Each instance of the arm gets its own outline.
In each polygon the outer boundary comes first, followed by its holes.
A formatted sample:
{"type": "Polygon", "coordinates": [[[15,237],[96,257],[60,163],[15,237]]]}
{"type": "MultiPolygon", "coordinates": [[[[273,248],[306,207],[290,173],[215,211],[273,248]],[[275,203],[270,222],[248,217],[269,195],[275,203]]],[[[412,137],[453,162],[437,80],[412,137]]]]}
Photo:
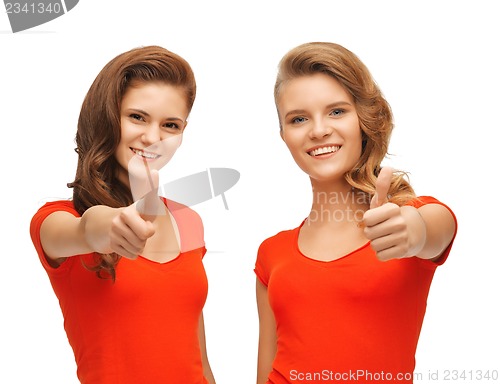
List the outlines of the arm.
{"type": "Polygon", "coordinates": [[[90,208],[79,218],[68,212],[60,211],[50,214],[41,225],[40,232],[41,243],[49,261],[54,266],[58,266],[68,257],[91,252],[106,253],[116,252],[122,256],[130,258],[136,258],[144,248],[147,239],[154,234],[154,228],[152,223],[143,219],[137,210],[136,205],[132,205],[124,208],[112,208],[105,206],[95,206],[90,208]]]}
{"type": "Polygon", "coordinates": [[[452,240],[456,227],[455,221],[450,211],[445,207],[439,204],[428,204],[418,208],[407,206],[400,207],[391,203],[387,203],[371,209],[365,213],[365,227],[364,231],[379,259],[384,260],[414,256],[424,259],[437,260],[448,246],[452,240]]]}
{"type": "Polygon", "coordinates": [[[199,322],[198,333],[202,360],[203,370],[204,375],[210,384],[214,384],[216,383],[209,363],[208,358],[206,345],[206,341],[203,314],[201,314],[199,322]]]}
{"type": "Polygon", "coordinates": [[[439,204],[427,204],[417,209],[409,206],[401,207],[403,217],[406,217],[410,233],[414,233],[420,236],[412,240],[416,248],[415,255],[423,259],[430,259],[437,260],[449,245],[454,235],[456,228],[456,223],[450,211],[445,207],[439,204]],[[423,227],[423,232],[417,229],[413,230],[413,228],[420,228],[423,227]]]}
{"type": "Polygon", "coordinates": [[[365,235],[371,242],[371,246],[375,251],[379,259],[384,261],[396,258],[415,256],[424,259],[437,260],[452,241],[456,228],[455,218],[447,208],[439,204],[428,204],[418,208],[407,206],[400,207],[395,204],[387,202],[387,196],[391,183],[393,169],[385,166],[380,172],[376,182],[376,191],[370,205],[370,209],[365,212],[363,220],[365,225],[364,231],[365,235]]]}
{"type": "Polygon", "coordinates": [[[157,170],[150,172],[149,192],[135,203],[123,208],[113,208],[103,205],[99,205],[88,208],[83,214],[81,218],[75,217],[71,213],[62,211],[55,212],[46,217],[40,228],[40,240],[44,251],[50,264],[55,267],[61,264],[67,257],[94,252],[105,254],[110,253],[116,253],[127,258],[134,259],[143,251],[147,241],[155,232],[153,223],[157,214],[164,210],[164,205],[160,203],[157,193],[159,178],[157,170]]]}
{"type": "Polygon", "coordinates": [[[257,278],[256,285],[256,294],[259,319],[259,335],[258,350],[257,373],[257,384],[265,384],[272,369],[272,364],[276,354],[277,347],[276,324],[273,312],[268,299],[267,287],[257,278]]]}
{"type": "Polygon", "coordinates": [[[41,225],[40,230],[40,240],[48,261],[53,267],[57,267],[68,257],[74,255],[93,252],[85,238],[85,233],[81,218],[77,218],[68,212],[62,211],[58,211],[47,216],[41,225]]]}

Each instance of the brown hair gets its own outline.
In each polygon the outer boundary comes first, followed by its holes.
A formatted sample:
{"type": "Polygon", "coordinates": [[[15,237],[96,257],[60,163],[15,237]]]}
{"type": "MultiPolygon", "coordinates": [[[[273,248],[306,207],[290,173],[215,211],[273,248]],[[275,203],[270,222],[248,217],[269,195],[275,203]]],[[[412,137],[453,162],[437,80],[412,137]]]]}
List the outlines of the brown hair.
{"type": "MultiPolygon", "coordinates": [[[[187,107],[190,113],[196,94],[196,84],[193,72],[189,64],[181,57],[159,46],[147,46],[133,49],[116,56],[100,71],[90,88],[83,102],[78,122],[76,137],[78,160],[75,180],[67,185],[73,189],[73,201],[76,210],[81,214],[94,205],[105,205],[116,208],[131,205],[133,201],[130,189],[118,180],[116,176],[117,162],[114,155],[121,137],[120,124],[120,111],[122,99],[131,83],[160,82],[182,88],[185,92],[187,107]]],[[[115,276],[115,267],[120,257],[115,254],[106,255],[96,254],[96,266],[91,268],[101,278],[103,271],[114,280],[115,276]]]]}
{"type": "MultiPolygon", "coordinates": [[[[369,195],[373,195],[375,191],[375,182],[380,169],[381,162],[387,154],[390,138],[393,128],[393,119],[390,107],[367,68],[355,54],[338,44],[325,42],[312,42],[297,46],[288,52],[279,63],[278,72],[274,90],[275,103],[278,104],[280,93],[284,85],[292,79],[317,73],[323,73],[336,79],[353,97],[361,128],[363,144],[361,155],[355,167],[344,176],[351,186],[369,195]]],[[[416,196],[413,189],[406,179],[406,173],[399,171],[394,174],[389,192],[391,202],[402,205],[416,196]]]]}

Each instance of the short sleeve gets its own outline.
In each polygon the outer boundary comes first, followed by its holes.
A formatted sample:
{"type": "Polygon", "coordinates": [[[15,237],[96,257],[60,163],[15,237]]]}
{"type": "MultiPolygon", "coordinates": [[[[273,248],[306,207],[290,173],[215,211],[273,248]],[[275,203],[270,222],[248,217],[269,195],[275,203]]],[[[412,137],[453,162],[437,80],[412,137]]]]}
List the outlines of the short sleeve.
{"type": "Polygon", "coordinates": [[[202,220],[198,213],[192,209],[184,205],[168,199],[163,199],[174,218],[179,232],[179,237],[181,249],[181,252],[188,252],[193,250],[203,248],[203,257],[206,253],[204,237],[204,228],[202,220]]]}
{"type": "Polygon", "coordinates": [[[458,225],[456,216],[449,206],[448,206],[437,199],[433,197],[429,196],[420,196],[406,203],[406,205],[412,206],[416,208],[419,208],[425,205],[430,204],[438,204],[444,206],[451,214],[455,222],[455,231],[451,240],[447,248],[443,252],[439,258],[435,261],[425,260],[422,261],[432,263],[435,265],[442,265],[446,261],[448,257],[455,239],[457,232],[458,225]]]}
{"type": "Polygon", "coordinates": [[[53,267],[48,263],[47,258],[42,246],[40,236],[40,231],[43,221],[51,214],[58,211],[67,211],[75,216],[79,216],[75,210],[71,201],[67,200],[61,201],[49,202],[40,207],[33,217],[30,223],[30,234],[34,247],[45,270],[50,273],[59,273],[66,269],[69,263],[66,261],[56,268],[53,267]]]}
{"type": "Polygon", "coordinates": [[[267,245],[267,241],[264,241],[260,246],[257,253],[257,257],[255,265],[254,271],[258,279],[267,287],[269,280],[269,273],[268,269],[266,265],[268,260],[267,254],[268,254],[267,250],[268,246],[267,245]]]}

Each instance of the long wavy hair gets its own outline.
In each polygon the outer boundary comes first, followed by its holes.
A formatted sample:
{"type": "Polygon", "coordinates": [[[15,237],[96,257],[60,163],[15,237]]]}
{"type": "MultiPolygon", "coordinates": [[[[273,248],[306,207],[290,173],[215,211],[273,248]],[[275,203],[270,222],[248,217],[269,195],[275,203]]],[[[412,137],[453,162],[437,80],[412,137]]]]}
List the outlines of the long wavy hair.
{"type": "MultiPolygon", "coordinates": [[[[84,99],[79,117],[75,142],[78,159],[75,180],[67,185],[73,189],[73,200],[75,208],[81,216],[88,208],[97,205],[104,205],[115,208],[127,206],[134,203],[130,189],[118,180],[116,171],[118,164],[114,154],[121,138],[120,111],[122,98],[131,84],[154,82],[161,82],[184,89],[187,107],[190,113],[196,94],[196,84],[194,74],[188,62],[181,57],[159,46],[147,46],[132,49],[117,56],[104,66],[94,81],[84,99]]],[[[115,279],[115,268],[120,256],[116,254],[95,254],[95,265],[86,267],[96,272],[98,276],[115,279]]]]}
{"type": "MultiPolygon", "coordinates": [[[[280,61],[274,91],[275,102],[277,107],[281,90],[286,83],[296,78],[321,73],[335,78],[353,97],[362,133],[362,153],[357,163],[345,176],[348,183],[354,188],[371,196],[375,193],[375,183],[381,168],[381,162],[387,155],[390,137],[394,126],[391,108],[367,68],[355,54],[338,44],[326,42],[312,42],[300,45],[289,51],[280,61]]],[[[389,201],[401,205],[415,197],[415,192],[407,180],[407,173],[400,171],[394,173],[389,191],[389,201]]],[[[280,120],[280,129],[282,125],[280,120]]]]}

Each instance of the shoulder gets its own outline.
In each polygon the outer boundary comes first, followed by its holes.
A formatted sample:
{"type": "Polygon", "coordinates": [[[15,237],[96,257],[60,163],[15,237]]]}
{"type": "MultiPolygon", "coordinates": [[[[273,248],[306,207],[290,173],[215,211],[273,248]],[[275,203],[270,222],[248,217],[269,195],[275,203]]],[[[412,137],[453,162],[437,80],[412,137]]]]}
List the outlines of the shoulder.
{"type": "Polygon", "coordinates": [[[184,204],[162,197],[162,199],[166,205],[169,211],[173,214],[176,219],[181,218],[185,220],[192,220],[201,221],[201,217],[196,211],[184,204]]]}
{"type": "Polygon", "coordinates": [[[412,199],[405,204],[405,205],[410,206],[412,206],[418,209],[424,206],[432,204],[439,205],[447,209],[451,214],[456,223],[457,219],[452,209],[446,204],[434,197],[430,196],[419,196],[412,199]]]}
{"type": "Polygon", "coordinates": [[[259,252],[261,252],[269,250],[273,250],[277,248],[281,248],[292,245],[293,241],[299,228],[299,227],[294,229],[284,230],[279,232],[272,236],[267,238],[260,244],[259,248],[259,252]]]}
{"type": "Polygon", "coordinates": [[[405,205],[410,206],[412,206],[416,208],[419,208],[425,205],[430,204],[437,204],[444,205],[441,201],[436,198],[432,196],[418,196],[406,202],[405,205]]]}
{"type": "Polygon", "coordinates": [[[289,255],[292,250],[295,238],[300,227],[294,229],[281,231],[272,236],[267,238],[260,244],[257,255],[254,271],[261,282],[266,286],[268,285],[269,279],[272,272],[277,265],[289,255]]]}
{"type": "Polygon", "coordinates": [[[188,206],[162,197],[163,200],[174,219],[178,229],[180,238],[181,250],[183,252],[205,247],[203,222],[199,214],[188,206]]]}
{"type": "Polygon", "coordinates": [[[33,239],[39,239],[40,235],[40,230],[45,219],[52,214],[56,212],[67,212],[76,217],[80,217],[79,213],[75,210],[72,200],[56,200],[58,201],[47,202],[40,207],[33,216],[30,222],[30,234],[33,239]]]}
{"type": "Polygon", "coordinates": [[[72,200],[58,200],[56,201],[46,202],[37,210],[32,219],[32,222],[39,220],[43,221],[46,217],[55,212],[64,211],[72,214],[77,217],[81,216],[78,213],[75,208],[72,200]]]}
{"type": "Polygon", "coordinates": [[[59,212],[69,213],[71,215],[75,217],[80,217],[75,208],[72,200],[59,200],[55,201],[47,202],[40,207],[33,216],[30,223],[30,235],[34,246],[44,267],[48,271],[63,270],[63,268],[54,268],[45,252],[43,245],[42,246],[41,233],[42,225],[48,217],[54,213],[59,212]]]}

